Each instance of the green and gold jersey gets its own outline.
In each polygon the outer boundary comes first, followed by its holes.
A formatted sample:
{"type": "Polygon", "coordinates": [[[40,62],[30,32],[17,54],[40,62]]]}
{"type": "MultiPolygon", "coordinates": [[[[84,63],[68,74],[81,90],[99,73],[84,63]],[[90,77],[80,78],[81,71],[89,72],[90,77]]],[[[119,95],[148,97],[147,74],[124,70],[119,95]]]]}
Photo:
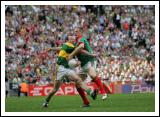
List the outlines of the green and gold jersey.
{"type": "Polygon", "coordinates": [[[67,57],[68,57],[70,53],[72,53],[75,48],[75,47],[72,43],[68,42],[67,42],[63,44],[59,53],[57,63],[58,65],[62,65],[66,68],[69,68],[68,61],[67,62],[67,57]]]}
{"type": "MultiPolygon", "coordinates": [[[[95,59],[96,58],[80,53],[77,55],[78,60],[81,61],[81,65],[82,67],[90,61],[94,61],[95,59]]],[[[90,46],[89,43],[86,38],[82,37],[79,37],[77,44],[77,46],[81,44],[83,44],[84,48],[84,50],[88,51],[89,53],[93,53],[93,51],[90,46]]]]}

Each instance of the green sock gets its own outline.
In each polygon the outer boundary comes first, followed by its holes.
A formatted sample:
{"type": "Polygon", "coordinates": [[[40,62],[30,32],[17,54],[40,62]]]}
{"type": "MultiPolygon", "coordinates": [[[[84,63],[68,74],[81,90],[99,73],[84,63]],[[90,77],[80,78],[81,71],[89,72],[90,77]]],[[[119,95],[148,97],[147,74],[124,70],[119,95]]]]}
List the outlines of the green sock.
{"type": "Polygon", "coordinates": [[[90,95],[92,90],[91,89],[87,89],[86,92],[89,96],[90,95]]]}

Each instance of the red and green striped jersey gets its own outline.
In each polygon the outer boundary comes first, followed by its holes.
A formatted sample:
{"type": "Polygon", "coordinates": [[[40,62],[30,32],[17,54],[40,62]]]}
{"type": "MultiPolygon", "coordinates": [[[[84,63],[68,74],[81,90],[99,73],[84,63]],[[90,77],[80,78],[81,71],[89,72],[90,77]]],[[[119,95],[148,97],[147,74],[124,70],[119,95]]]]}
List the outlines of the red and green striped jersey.
{"type": "MultiPolygon", "coordinates": [[[[94,59],[95,58],[81,53],[80,52],[77,56],[78,60],[81,61],[81,65],[82,67],[90,61],[93,61],[94,59]]],[[[86,38],[83,37],[79,37],[77,44],[77,46],[81,44],[85,45],[84,46],[84,50],[88,51],[89,53],[93,53],[93,51],[90,46],[89,43],[86,38]]]]}
{"type": "Polygon", "coordinates": [[[68,61],[67,62],[67,57],[68,57],[70,53],[72,53],[75,48],[75,46],[71,43],[67,42],[63,44],[59,53],[57,63],[58,65],[62,65],[66,68],[69,68],[68,61]]]}

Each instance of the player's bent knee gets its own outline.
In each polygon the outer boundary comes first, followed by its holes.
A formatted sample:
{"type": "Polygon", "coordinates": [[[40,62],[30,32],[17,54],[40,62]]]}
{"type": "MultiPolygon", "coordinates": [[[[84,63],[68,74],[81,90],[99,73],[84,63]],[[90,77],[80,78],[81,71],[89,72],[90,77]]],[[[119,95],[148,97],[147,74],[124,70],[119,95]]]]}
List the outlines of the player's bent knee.
{"type": "Polygon", "coordinates": [[[71,76],[75,82],[82,82],[82,79],[76,74],[72,74],[71,76]]]}
{"type": "Polygon", "coordinates": [[[58,89],[53,89],[52,92],[54,93],[58,91],[58,89]]]}
{"type": "Polygon", "coordinates": [[[89,70],[89,74],[93,80],[94,79],[95,79],[97,75],[95,69],[91,67],[89,70]]]}
{"type": "Polygon", "coordinates": [[[82,80],[80,79],[78,79],[74,82],[76,82],[77,86],[80,86],[82,82],[82,80]]]}
{"type": "Polygon", "coordinates": [[[77,83],[75,84],[76,88],[80,88],[81,86],[81,85],[77,83]]]}
{"type": "Polygon", "coordinates": [[[96,73],[93,73],[89,74],[92,79],[95,79],[97,75],[96,73]]]}

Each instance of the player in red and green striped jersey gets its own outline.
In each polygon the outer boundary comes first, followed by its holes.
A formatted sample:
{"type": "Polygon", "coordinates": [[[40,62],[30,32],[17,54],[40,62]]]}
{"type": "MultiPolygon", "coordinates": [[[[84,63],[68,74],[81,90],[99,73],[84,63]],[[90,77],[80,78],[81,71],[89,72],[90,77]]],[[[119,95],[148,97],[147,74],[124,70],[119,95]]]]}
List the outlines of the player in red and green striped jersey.
{"type": "Polygon", "coordinates": [[[83,37],[81,32],[80,28],[76,28],[75,30],[75,34],[77,38],[77,46],[75,50],[69,55],[68,60],[72,59],[75,55],[76,55],[79,61],[81,62],[82,72],[86,73],[90,74],[89,75],[97,85],[99,88],[103,96],[102,97],[103,100],[107,98],[107,95],[105,91],[102,83],[101,82],[100,77],[99,79],[97,72],[96,74],[96,70],[94,66],[94,62],[95,58],[94,57],[83,54],[81,51],[83,49],[87,51],[92,54],[93,52],[93,50],[91,48],[89,43],[86,38],[83,37]]]}

